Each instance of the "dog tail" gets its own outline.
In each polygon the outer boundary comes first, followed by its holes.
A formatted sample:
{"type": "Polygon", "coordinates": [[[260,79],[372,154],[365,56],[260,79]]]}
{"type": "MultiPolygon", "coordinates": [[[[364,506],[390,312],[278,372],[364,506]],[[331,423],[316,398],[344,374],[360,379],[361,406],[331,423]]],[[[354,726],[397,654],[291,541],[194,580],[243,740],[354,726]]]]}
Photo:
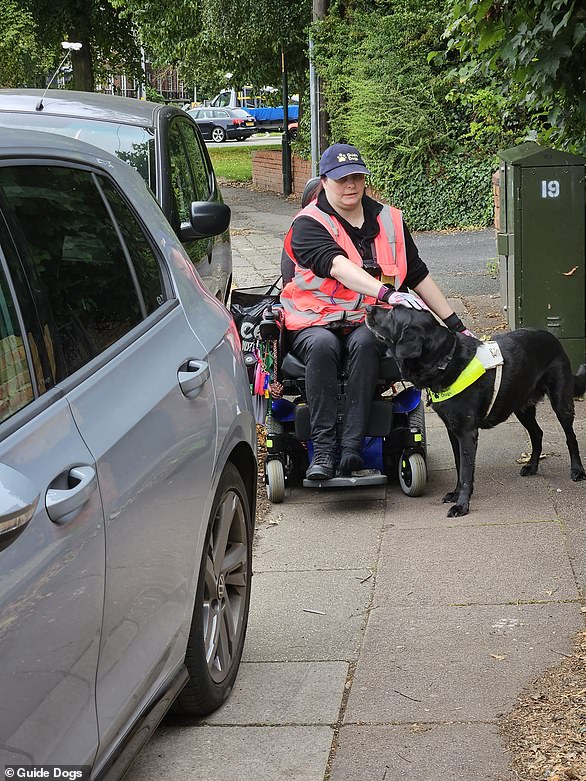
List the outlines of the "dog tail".
{"type": "Polygon", "coordinates": [[[584,395],[586,391],[586,364],[582,364],[579,368],[576,375],[574,377],[574,397],[580,397],[584,395]]]}

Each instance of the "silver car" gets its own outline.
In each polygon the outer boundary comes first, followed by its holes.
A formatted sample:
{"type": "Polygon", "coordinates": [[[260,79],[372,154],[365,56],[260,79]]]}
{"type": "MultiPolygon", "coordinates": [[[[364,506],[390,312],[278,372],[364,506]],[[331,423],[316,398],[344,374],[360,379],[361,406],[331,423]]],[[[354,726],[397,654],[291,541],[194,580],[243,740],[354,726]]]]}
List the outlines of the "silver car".
{"type": "Polygon", "coordinates": [[[138,170],[153,192],[206,286],[220,300],[225,303],[229,297],[232,279],[232,257],[228,228],[213,236],[202,239],[198,226],[201,216],[193,214],[193,203],[201,213],[202,203],[222,202],[222,198],[208,153],[196,124],[188,114],[177,107],[112,95],[50,89],[43,98],[44,90],[0,90],[0,127],[24,128],[61,134],[87,142],[114,154],[138,170]]]}
{"type": "MultiPolygon", "coordinates": [[[[120,778],[145,738],[170,706],[185,716],[200,716],[217,708],[229,694],[238,671],[246,630],[251,581],[251,554],[257,477],[256,432],[248,381],[234,324],[225,308],[203,286],[185,252],[139,174],[113,156],[70,138],[43,133],[3,130],[0,143],[0,765],[83,765],[91,779],[120,778]]],[[[209,208],[202,237],[224,229],[227,218],[225,205],[209,208]]]]}

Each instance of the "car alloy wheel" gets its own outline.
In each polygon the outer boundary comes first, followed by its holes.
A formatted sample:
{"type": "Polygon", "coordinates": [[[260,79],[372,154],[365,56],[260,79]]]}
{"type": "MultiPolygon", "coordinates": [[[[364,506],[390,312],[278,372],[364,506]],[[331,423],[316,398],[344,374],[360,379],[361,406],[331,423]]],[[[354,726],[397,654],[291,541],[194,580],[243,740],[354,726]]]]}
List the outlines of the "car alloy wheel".
{"type": "Polygon", "coordinates": [[[174,713],[186,716],[200,716],[210,713],[222,704],[232,689],[240,663],[247,625],[250,596],[252,571],[251,567],[253,526],[248,498],[240,475],[234,464],[228,463],[220,480],[213,506],[204,548],[185,663],[191,678],[175,703],[174,713]]]}
{"type": "Polygon", "coordinates": [[[213,127],[211,134],[212,141],[216,143],[220,143],[224,142],[226,138],[226,134],[223,128],[219,127],[213,127]]]}

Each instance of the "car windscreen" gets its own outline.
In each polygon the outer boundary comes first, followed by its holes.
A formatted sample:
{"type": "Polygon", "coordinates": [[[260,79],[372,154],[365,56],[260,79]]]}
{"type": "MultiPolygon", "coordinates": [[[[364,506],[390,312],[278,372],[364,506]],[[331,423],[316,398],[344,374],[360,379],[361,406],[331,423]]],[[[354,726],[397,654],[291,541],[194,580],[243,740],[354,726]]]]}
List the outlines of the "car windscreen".
{"type": "Polygon", "coordinates": [[[0,126],[45,131],[78,139],[114,154],[137,170],[145,180],[153,192],[155,192],[154,133],[151,129],[139,126],[118,124],[118,123],[71,117],[7,112],[0,112],[0,126]]]}

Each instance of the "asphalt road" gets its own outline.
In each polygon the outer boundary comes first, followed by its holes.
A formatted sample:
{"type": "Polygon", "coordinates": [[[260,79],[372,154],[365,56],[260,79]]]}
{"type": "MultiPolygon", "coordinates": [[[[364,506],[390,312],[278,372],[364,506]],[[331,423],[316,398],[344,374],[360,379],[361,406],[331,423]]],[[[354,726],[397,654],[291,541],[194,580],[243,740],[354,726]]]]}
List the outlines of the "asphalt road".
{"type": "Polygon", "coordinates": [[[206,146],[214,148],[214,147],[237,146],[241,147],[260,146],[279,146],[281,143],[281,134],[277,133],[269,134],[256,134],[242,141],[230,140],[220,143],[215,143],[211,141],[206,141],[206,146]]]}

